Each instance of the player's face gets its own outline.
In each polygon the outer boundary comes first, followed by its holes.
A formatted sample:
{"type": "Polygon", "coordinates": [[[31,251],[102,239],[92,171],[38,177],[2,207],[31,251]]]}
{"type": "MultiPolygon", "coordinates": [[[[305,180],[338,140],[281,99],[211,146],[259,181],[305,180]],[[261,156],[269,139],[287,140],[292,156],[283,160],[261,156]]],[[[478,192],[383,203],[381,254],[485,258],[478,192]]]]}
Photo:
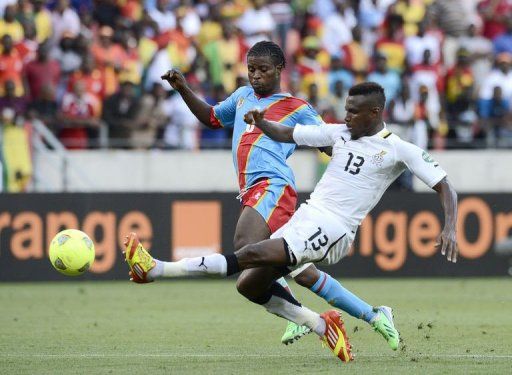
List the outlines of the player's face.
{"type": "Polygon", "coordinates": [[[351,138],[355,140],[369,133],[376,125],[376,121],[380,110],[372,105],[372,102],[363,96],[359,95],[357,96],[350,96],[347,98],[345,107],[346,111],[345,122],[351,134],[351,138]]]}
{"type": "Polygon", "coordinates": [[[270,56],[262,56],[260,57],[250,56],[247,63],[248,69],[248,79],[256,94],[263,96],[265,96],[280,90],[280,80],[281,66],[274,66],[270,56]]]}

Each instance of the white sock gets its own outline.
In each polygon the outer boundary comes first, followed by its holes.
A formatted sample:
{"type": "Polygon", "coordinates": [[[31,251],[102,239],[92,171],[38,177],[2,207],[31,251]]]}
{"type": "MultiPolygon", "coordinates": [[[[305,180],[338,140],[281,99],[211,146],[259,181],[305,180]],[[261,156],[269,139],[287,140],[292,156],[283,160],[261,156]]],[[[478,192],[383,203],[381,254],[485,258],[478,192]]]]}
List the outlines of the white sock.
{"type": "Polygon", "coordinates": [[[303,306],[298,306],[280,297],[273,295],[268,302],[262,305],[271,313],[280,316],[299,325],[304,325],[310,328],[321,337],[323,337],[325,332],[326,327],[324,319],[320,317],[320,315],[303,306]]]}
{"type": "Polygon", "coordinates": [[[227,272],[227,265],[226,258],[220,254],[215,254],[204,257],[185,258],[177,262],[165,262],[155,259],[156,265],[149,273],[148,276],[154,279],[157,278],[170,278],[188,276],[212,276],[225,277],[227,272]]]}

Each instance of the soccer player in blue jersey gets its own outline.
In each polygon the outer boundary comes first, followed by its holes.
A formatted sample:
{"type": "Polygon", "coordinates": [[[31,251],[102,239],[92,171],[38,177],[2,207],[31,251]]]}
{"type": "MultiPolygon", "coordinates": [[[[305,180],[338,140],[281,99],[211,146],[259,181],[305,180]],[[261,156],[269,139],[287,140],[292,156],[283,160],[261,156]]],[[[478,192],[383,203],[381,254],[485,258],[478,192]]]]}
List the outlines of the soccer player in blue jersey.
{"type": "MultiPolygon", "coordinates": [[[[171,70],[161,77],[178,91],[190,109],[203,124],[212,129],[233,127],[232,151],[234,164],[238,178],[242,209],[235,231],[234,244],[235,251],[249,244],[253,244],[266,239],[289,220],[295,211],[297,196],[293,172],[285,162],[295,149],[295,144],[277,142],[268,137],[258,127],[244,123],[244,115],[251,110],[257,108],[265,111],[265,118],[293,128],[297,123],[318,126],[324,121],[308,103],[281,91],[281,73],[286,64],[282,49],[273,42],[263,41],[254,45],[247,54],[249,86],[239,88],[224,101],[212,107],[201,99],[189,88],[183,75],[178,70],[171,70]]],[[[381,323],[393,319],[385,309],[374,308],[348,291],[334,278],[311,265],[293,276],[298,284],[308,288],[334,306],[370,323],[389,343],[389,335],[385,332],[381,323]]],[[[237,290],[251,301],[261,304],[260,297],[276,279],[288,273],[281,268],[252,268],[243,271],[237,282],[237,290]]],[[[151,282],[155,277],[166,276],[162,262],[156,260],[149,268],[132,272],[133,282],[151,282]]],[[[301,327],[290,322],[282,339],[285,344],[291,343],[309,331],[307,327],[301,327]]],[[[285,281],[281,278],[280,283],[282,289],[279,293],[291,293],[285,281]]],[[[138,238],[129,238],[128,244],[138,243],[138,238]]],[[[390,344],[394,350],[397,346],[390,344]]]]}

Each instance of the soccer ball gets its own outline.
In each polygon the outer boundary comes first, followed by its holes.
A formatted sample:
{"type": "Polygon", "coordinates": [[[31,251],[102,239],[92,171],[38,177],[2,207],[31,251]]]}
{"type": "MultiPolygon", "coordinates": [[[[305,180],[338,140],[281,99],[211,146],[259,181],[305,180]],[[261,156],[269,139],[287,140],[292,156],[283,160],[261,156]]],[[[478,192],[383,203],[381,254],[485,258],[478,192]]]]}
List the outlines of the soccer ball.
{"type": "Polygon", "coordinates": [[[68,229],[60,232],[54,237],[50,244],[49,252],[49,256],[51,263],[56,270],[67,276],[74,276],[81,275],[89,269],[93,263],[95,258],[95,253],[94,244],[87,234],[79,230],[73,229],[68,229]]]}

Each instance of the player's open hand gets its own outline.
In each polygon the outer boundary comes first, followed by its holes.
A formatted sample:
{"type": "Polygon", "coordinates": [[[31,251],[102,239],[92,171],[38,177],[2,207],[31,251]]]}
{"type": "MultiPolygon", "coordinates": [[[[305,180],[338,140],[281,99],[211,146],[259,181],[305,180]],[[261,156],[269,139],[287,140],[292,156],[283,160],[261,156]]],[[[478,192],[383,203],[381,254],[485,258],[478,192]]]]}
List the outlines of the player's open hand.
{"type": "Polygon", "coordinates": [[[448,229],[444,228],[437,240],[436,245],[436,249],[441,249],[441,254],[447,257],[447,260],[451,262],[456,263],[459,250],[456,239],[456,233],[454,229],[448,229]]]}
{"type": "Polygon", "coordinates": [[[186,80],[182,73],[179,71],[175,69],[170,69],[172,70],[168,70],[165,74],[161,76],[161,79],[166,81],[175,89],[179,91],[182,88],[186,86],[186,80]]]}
{"type": "Polygon", "coordinates": [[[244,115],[244,121],[248,124],[257,126],[263,121],[266,110],[253,109],[249,111],[244,115]]]}

